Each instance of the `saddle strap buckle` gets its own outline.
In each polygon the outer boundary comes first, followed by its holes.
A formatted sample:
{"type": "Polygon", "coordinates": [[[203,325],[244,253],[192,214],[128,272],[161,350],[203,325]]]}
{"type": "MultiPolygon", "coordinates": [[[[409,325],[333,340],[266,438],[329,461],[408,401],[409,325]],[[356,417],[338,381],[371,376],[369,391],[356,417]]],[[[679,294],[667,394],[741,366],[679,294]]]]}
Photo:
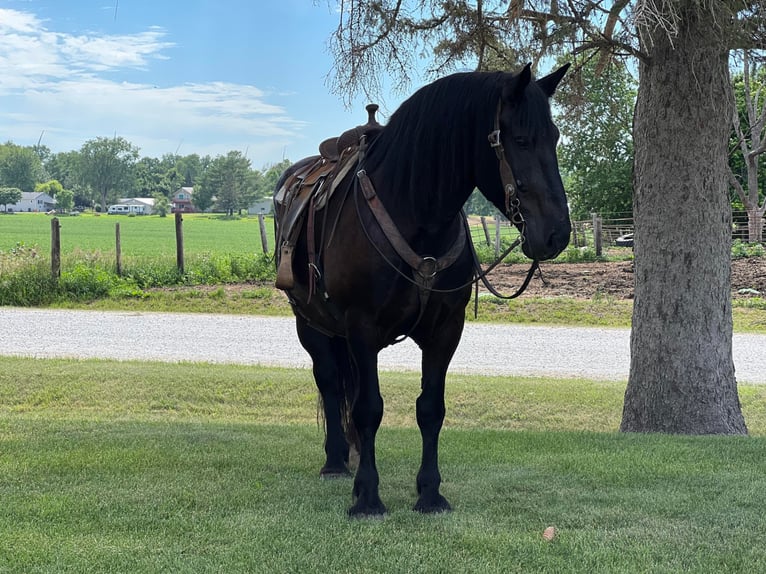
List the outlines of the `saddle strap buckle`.
{"type": "Polygon", "coordinates": [[[502,145],[501,138],[500,129],[495,129],[488,135],[488,139],[489,143],[492,148],[497,148],[502,145]]]}

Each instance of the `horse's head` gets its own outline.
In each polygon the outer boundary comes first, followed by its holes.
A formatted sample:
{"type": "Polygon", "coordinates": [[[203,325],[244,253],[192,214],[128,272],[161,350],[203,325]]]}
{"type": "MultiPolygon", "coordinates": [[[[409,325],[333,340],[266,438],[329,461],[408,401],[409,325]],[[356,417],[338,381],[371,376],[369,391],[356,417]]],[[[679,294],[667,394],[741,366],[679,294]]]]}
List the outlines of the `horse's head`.
{"type": "Polygon", "coordinates": [[[530,68],[528,64],[518,75],[507,76],[504,83],[495,121],[495,130],[489,138],[498,156],[504,193],[502,198],[491,198],[506,214],[524,235],[523,250],[526,255],[535,260],[553,259],[567,247],[571,230],[567,201],[558,167],[556,149],[559,133],[551,118],[549,100],[567,69],[568,65],[537,81],[532,80],[530,68]]]}

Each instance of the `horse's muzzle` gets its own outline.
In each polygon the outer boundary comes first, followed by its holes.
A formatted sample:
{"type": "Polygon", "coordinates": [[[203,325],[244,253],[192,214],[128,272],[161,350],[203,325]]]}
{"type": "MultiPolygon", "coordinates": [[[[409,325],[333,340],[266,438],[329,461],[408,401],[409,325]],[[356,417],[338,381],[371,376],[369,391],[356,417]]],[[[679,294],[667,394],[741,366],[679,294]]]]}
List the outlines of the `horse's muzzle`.
{"type": "Polygon", "coordinates": [[[566,248],[569,243],[571,232],[571,225],[568,218],[552,229],[545,229],[543,233],[536,233],[534,228],[527,228],[526,238],[522,245],[522,249],[525,255],[531,259],[539,261],[544,261],[554,259],[566,248]]]}

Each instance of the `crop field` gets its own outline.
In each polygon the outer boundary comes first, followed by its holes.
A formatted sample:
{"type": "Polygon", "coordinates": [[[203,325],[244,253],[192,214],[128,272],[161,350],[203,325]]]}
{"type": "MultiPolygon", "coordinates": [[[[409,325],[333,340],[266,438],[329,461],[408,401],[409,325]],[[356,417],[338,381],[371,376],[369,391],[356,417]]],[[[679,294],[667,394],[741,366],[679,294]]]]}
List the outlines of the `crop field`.
{"type": "MultiPolygon", "coordinates": [[[[176,250],[174,217],[110,215],[85,214],[80,216],[60,218],[62,255],[78,252],[94,252],[107,253],[115,251],[115,223],[120,222],[122,253],[127,256],[175,255],[176,250]]],[[[183,214],[184,246],[186,253],[220,252],[232,254],[262,252],[258,218],[224,219],[220,216],[201,214],[183,214]]],[[[0,251],[8,251],[20,243],[30,246],[37,246],[45,252],[49,252],[51,239],[51,217],[41,214],[16,214],[0,217],[0,251]]],[[[273,249],[273,222],[267,217],[266,223],[269,245],[269,249],[273,249]]]]}

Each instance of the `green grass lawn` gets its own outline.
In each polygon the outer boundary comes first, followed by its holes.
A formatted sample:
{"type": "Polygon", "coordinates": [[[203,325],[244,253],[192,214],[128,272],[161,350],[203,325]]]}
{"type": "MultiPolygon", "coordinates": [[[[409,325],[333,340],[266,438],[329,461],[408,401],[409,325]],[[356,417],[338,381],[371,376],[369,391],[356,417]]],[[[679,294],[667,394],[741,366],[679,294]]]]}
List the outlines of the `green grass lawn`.
{"type": "Polygon", "coordinates": [[[390,511],[384,520],[348,520],[351,480],[319,481],[322,434],[316,423],[316,399],[309,371],[220,365],[4,358],[0,358],[0,572],[490,572],[760,572],[766,570],[766,387],[741,386],[741,400],[752,437],[692,437],[617,434],[625,382],[454,376],[448,381],[448,415],[441,443],[442,488],[455,510],[439,517],[412,513],[420,440],[414,421],[414,400],[420,386],[416,373],[385,373],[381,379],[387,409],[377,444],[382,496],[390,511]],[[542,530],[553,524],[559,533],[551,543],[541,539],[542,530]]]}

